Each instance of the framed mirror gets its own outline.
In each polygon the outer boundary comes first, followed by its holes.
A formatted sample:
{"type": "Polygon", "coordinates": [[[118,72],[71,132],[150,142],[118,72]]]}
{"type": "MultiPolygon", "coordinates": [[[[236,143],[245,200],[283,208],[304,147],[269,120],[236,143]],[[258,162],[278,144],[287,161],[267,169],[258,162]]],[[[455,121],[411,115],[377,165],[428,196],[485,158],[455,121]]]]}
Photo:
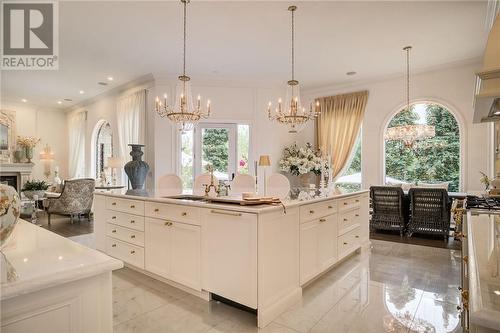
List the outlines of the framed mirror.
{"type": "Polygon", "coordinates": [[[10,160],[11,153],[16,149],[16,118],[15,111],[4,110],[0,110],[0,157],[2,161],[10,160]]]}

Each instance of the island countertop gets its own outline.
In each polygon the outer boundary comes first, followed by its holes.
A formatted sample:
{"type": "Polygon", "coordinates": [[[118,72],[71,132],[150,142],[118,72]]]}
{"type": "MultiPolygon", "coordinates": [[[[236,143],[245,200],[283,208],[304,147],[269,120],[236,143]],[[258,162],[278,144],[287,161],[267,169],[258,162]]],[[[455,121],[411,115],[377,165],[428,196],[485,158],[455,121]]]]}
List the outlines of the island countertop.
{"type": "Polygon", "coordinates": [[[152,191],[146,196],[140,196],[107,192],[96,192],[95,195],[122,198],[145,201],[166,203],[190,206],[204,208],[222,209],[248,213],[261,214],[285,208],[286,209],[303,205],[315,203],[329,200],[345,198],[370,192],[367,190],[361,190],[359,191],[340,194],[336,194],[331,196],[314,198],[314,199],[299,201],[301,200],[283,200],[282,204],[268,205],[270,204],[256,205],[246,205],[230,204],[200,201],[195,201],[171,198],[159,195],[152,191]]]}
{"type": "Polygon", "coordinates": [[[21,219],[16,226],[12,234],[2,250],[2,265],[1,300],[3,301],[14,297],[93,276],[124,267],[122,261],[113,258],[100,252],[86,247],[21,219]],[[16,279],[12,281],[6,281],[6,275],[9,263],[14,268],[17,275],[16,279]]]}
{"type": "Polygon", "coordinates": [[[469,310],[470,322],[475,325],[485,327],[496,330],[500,330],[500,216],[492,214],[474,214],[468,211],[467,218],[468,259],[470,272],[469,275],[469,289],[470,293],[469,310]]]}

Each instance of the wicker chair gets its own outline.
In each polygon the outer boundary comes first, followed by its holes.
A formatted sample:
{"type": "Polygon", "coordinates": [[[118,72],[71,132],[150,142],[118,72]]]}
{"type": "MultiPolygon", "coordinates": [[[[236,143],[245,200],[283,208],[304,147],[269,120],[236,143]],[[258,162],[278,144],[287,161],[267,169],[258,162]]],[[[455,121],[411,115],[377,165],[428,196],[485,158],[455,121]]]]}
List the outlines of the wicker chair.
{"type": "Polygon", "coordinates": [[[77,217],[79,218],[83,215],[87,215],[88,218],[92,207],[95,185],[95,179],[85,178],[83,179],[78,179],[66,180],[65,182],[60,196],[55,198],[47,198],[44,203],[48,217],[48,223],[50,226],[51,218],[51,214],[64,215],[69,215],[71,218],[71,222],[73,222],[73,217],[77,217]]]}
{"type": "Polygon", "coordinates": [[[408,237],[411,237],[413,233],[421,233],[442,235],[446,242],[448,239],[450,227],[450,218],[451,202],[448,196],[447,190],[435,188],[413,188],[409,190],[411,216],[408,226],[408,237]]]}
{"type": "Polygon", "coordinates": [[[387,230],[395,230],[399,231],[401,236],[404,235],[408,219],[408,203],[405,198],[404,193],[401,187],[391,186],[372,186],[370,189],[370,196],[372,203],[372,211],[370,225],[370,230],[374,231],[378,229],[387,230]]]}

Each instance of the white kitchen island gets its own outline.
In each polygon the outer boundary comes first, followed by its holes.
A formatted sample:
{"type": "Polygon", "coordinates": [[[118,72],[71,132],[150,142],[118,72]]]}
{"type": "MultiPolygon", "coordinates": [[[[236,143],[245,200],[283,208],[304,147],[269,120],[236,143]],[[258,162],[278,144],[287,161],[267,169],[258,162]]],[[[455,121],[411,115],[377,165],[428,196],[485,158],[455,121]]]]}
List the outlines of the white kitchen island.
{"type": "Polygon", "coordinates": [[[45,333],[68,333],[72,332],[85,333],[111,333],[113,329],[111,272],[124,266],[122,262],[97,251],[85,247],[33,224],[20,219],[2,251],[1,266],[2,279],[1,286],[1,333],[25,333],[30,332],[45,333]],[[9,270],[16,278],[9,281],[7,277],[9,270]]]}
{"type": "Polygon", "coordinates": [[[368,190],[306,201],[290,201],[280,205],[245,206],[166,198],[155,196],[141,197],[107,193],[96,193],[94,226],[96,239],[96,247],[102,251],[125,262],[127,266],[208,300],[215,295],[257,311],[258,327],[264,327],[288,308],[301,299],[303,286],[348,256],[369,244],[368,210],[369,200],[368,190]]]}

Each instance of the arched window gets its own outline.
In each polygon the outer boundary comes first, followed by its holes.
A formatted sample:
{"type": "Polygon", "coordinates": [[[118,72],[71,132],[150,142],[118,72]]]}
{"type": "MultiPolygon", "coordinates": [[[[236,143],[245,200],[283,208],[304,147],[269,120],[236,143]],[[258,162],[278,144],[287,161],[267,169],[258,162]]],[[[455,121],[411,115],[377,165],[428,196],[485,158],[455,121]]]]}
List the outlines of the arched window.
{"type": "Polygon", "coordinates": [[[95,153],[94,159],[95,163],[94,167],[96,179],[99,178],[104,171],[106,166],[107,159],[113,156],[112,132],[111,127],[109,123],[105,121],[102,121],[97,124],[95,139],[95,145],[94,149],[95,153]]]}
{"type": "Polygon", "coordinates": [[[448,191],[459,191],[460,183],[460,131],[458,122],[454,115],[442,105],[434,103],[416,103],[411,106],[409,111],[405,108],[392,117],[385,132],[385,180],[386,184],[411,183],[434,183],[449,182],[448,191]],[[428,125],[427,129],[419,125],[428,125]]]}

